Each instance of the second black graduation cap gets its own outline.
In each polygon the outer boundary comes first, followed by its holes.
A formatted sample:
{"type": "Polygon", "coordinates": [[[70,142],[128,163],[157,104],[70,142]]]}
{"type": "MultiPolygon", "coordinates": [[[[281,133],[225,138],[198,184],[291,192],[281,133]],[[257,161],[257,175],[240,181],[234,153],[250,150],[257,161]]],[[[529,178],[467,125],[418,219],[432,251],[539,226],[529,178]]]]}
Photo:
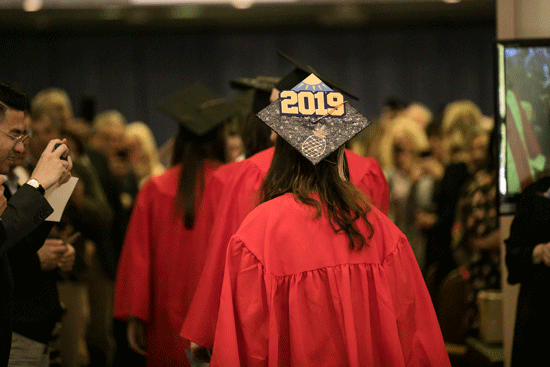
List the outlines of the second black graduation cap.
{"type": "Polygon", "coordinates": [[[282,57],[294,65],[295,69],[280,80],[274,87],[280,91],[291,89],[311,74],[315,75],[327,85],[331,88],[336,90],[356,100],[360,100],[357,96],[320,74],[310,66],[302,63],[278,50],[277,53],[282,57]]]}
{"type": "Polygon", "coordinates": [[[198,82],[169,97],[159,105],[159,109],[175,120],[188,130],[198,136],[203,136],[217,126],[231,117],[235,112],[235,108],[223,98],[218,95],[199,82],[198,82]]]}
{"type": "Polygon", "coordinates": [[[267,76],[258,76],[254,78],[243,77],[234,79],[230,81],[230,85],[234,88],[241,90],[241,94],[237,98],[242,109],[250,111],[256,114],[270,104],[270,97],[273,89],[280,79],[279,77],[267,76]]]}

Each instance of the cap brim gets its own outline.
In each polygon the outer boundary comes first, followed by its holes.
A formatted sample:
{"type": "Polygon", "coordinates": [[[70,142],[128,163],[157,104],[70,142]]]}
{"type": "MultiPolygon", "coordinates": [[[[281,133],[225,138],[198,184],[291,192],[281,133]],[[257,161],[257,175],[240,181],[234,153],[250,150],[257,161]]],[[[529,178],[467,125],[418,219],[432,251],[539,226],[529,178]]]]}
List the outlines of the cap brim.
{"type": "Polygon", "coordinates": [[[265,76],[258,76],[254,78],[237,78],[230,81],[230,86],[242,91],[240,95],[235,100],[236,103],[240,111],[247,109],[255,114],[257,113],[270,104],[270,98],[272,91],[276,84],[280,79],[279,77],[265,76]]]}

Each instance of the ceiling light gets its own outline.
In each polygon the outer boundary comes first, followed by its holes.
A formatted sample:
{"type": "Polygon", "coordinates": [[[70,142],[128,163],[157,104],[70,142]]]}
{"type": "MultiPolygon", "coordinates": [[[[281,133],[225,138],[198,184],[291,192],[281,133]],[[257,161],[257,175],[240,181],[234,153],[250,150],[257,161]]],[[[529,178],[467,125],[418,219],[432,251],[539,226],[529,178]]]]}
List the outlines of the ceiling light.
{"type": "Polygon", "coordinates": [[[22,5],[24,11],[29,12],[34,12],[39,10],[42,9],[43,5],[43,0],[25,0],[22,5]]]}
{"type": "Polygon", "coordinates": [[[230,4],[238,8],[245,8],[249,7],[254,3],[274,4],[281,3],[291,3],[299,1],[297,0],[129,0],[130,3],[134,5],[212,5],[214,4],[219,5],[230,4]]]}
{"type": "Polygon", "coordinates": [[[232,6],[238,9],[247,9],[251,7],[253,5],[254,1],[255,0],[232,0],[231,2],[232,6]]]}

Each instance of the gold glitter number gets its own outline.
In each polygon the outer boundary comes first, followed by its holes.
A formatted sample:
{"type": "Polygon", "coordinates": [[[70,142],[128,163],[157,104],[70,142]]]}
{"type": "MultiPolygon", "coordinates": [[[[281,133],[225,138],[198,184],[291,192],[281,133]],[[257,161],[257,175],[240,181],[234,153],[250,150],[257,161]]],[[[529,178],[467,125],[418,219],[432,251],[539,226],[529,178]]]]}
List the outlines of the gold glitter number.
{"type": "Polygon", "coordinates": [[[287,91],[283,91],[280,93],[281,103],[281,107],[280,109],[282,114],[293,114],[297,115],[298,113],[298,107],[296,106],[298,98],[297,99],[297,94],[293,91],[285,90],[287,91]]]}
{"type": "Polygon", "coordinates": [[[345,112],[344,102],[344,98],[342,94],[341,93],[333,92],[329,92],[326,97],[328,106],[333,108],[328,110],[328,114],[332,115],[333,116],[343,116],[345,112]]]}

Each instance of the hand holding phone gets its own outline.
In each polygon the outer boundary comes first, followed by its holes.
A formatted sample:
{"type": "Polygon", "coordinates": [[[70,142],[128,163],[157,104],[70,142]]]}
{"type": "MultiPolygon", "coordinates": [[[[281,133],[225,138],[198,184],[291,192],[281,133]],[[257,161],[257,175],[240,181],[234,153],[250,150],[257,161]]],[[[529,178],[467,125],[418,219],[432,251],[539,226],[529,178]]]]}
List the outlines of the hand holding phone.
{"type": "Polygon", "coordinates": [[[46,191],[55,184],[59,186],[69,181],[71,177],[72,160],[69,154],[69,148],[65,145],[59,146],[55,149],[57,143],[65,144],[65,140],[56,139],[52,139],[48,144],[46,148],[42,153],[35,167],[30,176],[32,178],[38,181],[46,191]],[[59,159],[64,155],[65,160],[59,159]]]}

